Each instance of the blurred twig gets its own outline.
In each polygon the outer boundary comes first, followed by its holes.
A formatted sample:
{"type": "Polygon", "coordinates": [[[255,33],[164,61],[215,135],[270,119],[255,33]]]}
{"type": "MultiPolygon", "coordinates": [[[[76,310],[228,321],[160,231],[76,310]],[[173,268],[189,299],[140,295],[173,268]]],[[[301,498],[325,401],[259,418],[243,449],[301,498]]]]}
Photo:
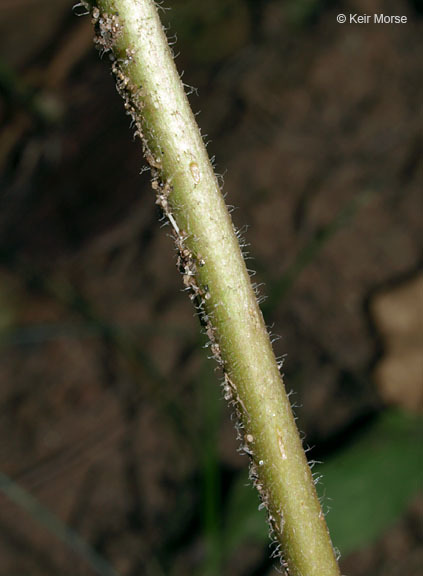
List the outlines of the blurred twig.
{"type": "Polygon", "coordinates": [[[70,548],[90,565],[95,572],[101,576],[118,576],[118,574],[105,558],[98,553],[76,532],[59,519],[56,515],[43,505],[34,497],[25,490],[6,475],[0,472],[0,490],[8,499],[27,512],[34,519],[41,524],[57,538],[70,548]]]}
{"type": "MultiPolygon", "coordinates": [[[[173,423],[175,431],[184,437],[192,437],[186,418],[176,402],[165,393],[168,389],[167,380],[160,368],[149,353],[145,352],[143,348],[128,331],[101,316],[96,311],[89,300],[65,278],[60,279],[43,274],[30,265],[22,262],[13,254],[4,255],[0,254],[0,262],[16,273],[22,278],[27,287],[36,290],[57,301],[67,309],[76,314],[85,322],[85,329],[92,334],[96,334],[114,346],[128,362],[136,375],[140,368],[155,385],[150,387],[149,393],[162,411],[173,423]]],[[[4,344],[8,342],[7,331],[2,338],[4,344]]],[[[178,336],[183,335],[183,331],[179,329],[178,336]]],[[[9,343],[13,336],[13,331],[9,337],[9,343]]]]}
{"type": "MultiPolygon", "coordinates": [[[[61,339],[76,339],[78,340],[101,336],[103,330],[94,324],[86,323],[81,325],[75,324],[58,324],[38,324],[23,326],[16,326],[0,331],[0,347],[27,346],[38,345],[50,341],[55,341],[61,339]]],[[[162,326],[137,324],[136,326],[130,327],[131,333],[135,336],[149,336],[158,334],[165,338],[179,338],[187,336],[187,332],[182,327],[170,325],[162,326]]],[[[113,330],[120,331],[127,334],[129,327],[112,324],[113,330]]]]}
{"type": "Polygon", "coordinates": [[[271,314],[278,305],[292,288],[302,272],[317,256],[335,234],[349,224],[353,219],[361,208],[367,204],[376,193],[372,190],[366,190],[353,197],[335,216],[328,224],[318,229],[301,250],[297,254],[294,260],[283,275],[277,280],[268,282],[268,297],[261,307],[265,316],[271,314]]]}

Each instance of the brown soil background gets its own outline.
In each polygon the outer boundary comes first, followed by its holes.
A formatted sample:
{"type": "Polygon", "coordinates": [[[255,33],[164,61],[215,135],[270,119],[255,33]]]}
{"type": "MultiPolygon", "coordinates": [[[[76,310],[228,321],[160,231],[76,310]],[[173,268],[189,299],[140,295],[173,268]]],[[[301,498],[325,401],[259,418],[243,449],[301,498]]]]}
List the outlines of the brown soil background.
{"type": "MultiPolygon", "coordinates": [[[[0,5],[0,43],[2,60],[16,75],[2,80],[0,151],[0,332],[4,335],[0,366],[0,469],[20,483],[109,559],[122,576],[154,574],[154,557],[168,558],[172,575],[201,574],[205,546],[201,525],[201,458],[193,442],[207,443],[204,389],[213,367],[199,344],[199,326],[176,271],[174,248],[165,228],[160,230],[156,208],[138,143],[132,141],[127,118],[112,82],[106,56],[101,62],[94,50],[89,18],[75,18],[68,0],[1,0],[0,5]]],[[[265,282],[264,294],[271,292],[307,245],[315,251],[284,295],[271,298],[266,320],[281,337],[275,344],[277,355],[287,354],[284,370],[288,389],[295,389],[300,428],[319,453],[328,454],[388,404],[422,410],[421,322],[415,323],[422,295],[421,262],[422,199],[422,8],[420,2],[377,0],[286,2],[274,0],[177,0],[163,16],[177,33],[177,64],[185,82],[199,89],[190,99],[217,163],[237,227],[249,224],[244,236],[250,244],[258,282],[265,282]],[[338,25],[335,16],[342,11],[408,15],[407,25],[338,25]],[[403,310],[401,330],[394,318],[403,310]]],[[[0,574],[5,576],[90,575],[90,569],[23,512],[0,496],[0,574]]],[[[406,516],[367,549],[342,558],[342,572],[352,576],[422,575],[422,551],[417,526],[422,504],[413,501],[406,516]]],[[[238,454],[232,422],[223,402],[217,441],[223,490],[246,461],[238,454]]],[[[242,548],[224,572],[236,576],[274,573],[266,549],[253,545],[242,548]]]]}

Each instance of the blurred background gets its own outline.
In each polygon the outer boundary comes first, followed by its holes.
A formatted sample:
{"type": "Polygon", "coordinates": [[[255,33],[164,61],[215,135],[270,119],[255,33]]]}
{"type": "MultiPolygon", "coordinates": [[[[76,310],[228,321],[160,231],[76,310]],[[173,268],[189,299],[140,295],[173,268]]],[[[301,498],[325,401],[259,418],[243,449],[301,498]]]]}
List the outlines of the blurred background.
{"type": "MultiPolygon", "coordinates": [[[[167,229],[162,227],[138,143],[134,141],[107,62],[94,51],[90,19],[72,13],[72,0],[0,0],[0,575],[9,576],[113,576],[276,576],[279,562],[271,559],[265,514],[248,482],[247,460],[237,452],[234,426],[192,308],[175,267],[176,254],[167,229]]],[[[232,217],[249,244],[253,260],[248,262],[268,298],[262,305],[265,321],[280,338],[275,344],[276,355],[287,355],[283,369],[316,476],[335,546],[340,550],[342,573],[351,576],[423,575],[422,500],[423,278],[421,271],[422,193],[422,2],[418,0],[207,0],[166,0],[162,17],[176,36],[177,65],[186,83],[199,89],[189,97],[224,183],[228,203],[237,207],[232,217]],[[407,15],[406,25],[339,25],[336,15],[354,13],[407,15]]]]}

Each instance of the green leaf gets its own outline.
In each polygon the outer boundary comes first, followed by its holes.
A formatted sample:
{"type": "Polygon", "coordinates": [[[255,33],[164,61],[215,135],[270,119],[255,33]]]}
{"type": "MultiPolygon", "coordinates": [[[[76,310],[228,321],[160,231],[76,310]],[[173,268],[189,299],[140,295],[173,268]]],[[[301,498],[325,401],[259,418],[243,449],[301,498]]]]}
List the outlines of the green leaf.
{"type": "Polygon", "coordinates": [[[356,441],[340,452],[323,465],[316,466],[314,471],[324,476],[318,490],[330,512],[327,517],[327,521],[334,545],[344,554],[367,544],[379,536],[403,514],[407,506],[422,486],[422,457],[423,421],[421,417],[395,412],[387,412],[368,430],[356,441]]]}
{"type": "MultiPolygon", "coordinates": [[[[383,415],[355,441],[339,451],[324,464],[315,466],[313,470],[317,475],[323,475],[323,481],[317,486],[325,507],[330,509],[327,520],[334,545],[346,554],[369,543],[380,535],[402,515],[413,497],[422,488],[422,457],[423,421],[420,417],[389,411],[383,415]]],[[[268,530],[264,511],[258,511],[259,499],[255,489],[247,486],[248,482],[245,472],[241,472],[235,481],[228,498],[223,540],[227,557],[247,540],[265,544],[268,540],[268,530]]]]}

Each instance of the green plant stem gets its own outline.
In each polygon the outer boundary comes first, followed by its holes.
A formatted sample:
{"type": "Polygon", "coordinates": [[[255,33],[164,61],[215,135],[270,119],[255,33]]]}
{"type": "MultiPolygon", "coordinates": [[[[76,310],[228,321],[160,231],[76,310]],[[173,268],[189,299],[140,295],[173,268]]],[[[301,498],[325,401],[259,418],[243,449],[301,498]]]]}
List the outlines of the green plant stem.
{"type": "Polygon", "coordinates": [[[92,10],[97,35],[96,41],[101,51],[113,51],[113,66],[118,88],[142,138],[145,155],[152,168],[153,186],[158,194],[157,200],[171,224],[179,254],[179,267],[211,340],[211,351],[223,368],[225,376],[225,396],[231,398],[242,421],[241,440],[252,460],[250,474],[268,510],[271,529],[282,546],[284,559],[292,576],[336,576],[339,571],[324,518],[291,409],[235,233],[202,139],[175,66],[154,2],[150,0],[99,0],[92,10]]]}

